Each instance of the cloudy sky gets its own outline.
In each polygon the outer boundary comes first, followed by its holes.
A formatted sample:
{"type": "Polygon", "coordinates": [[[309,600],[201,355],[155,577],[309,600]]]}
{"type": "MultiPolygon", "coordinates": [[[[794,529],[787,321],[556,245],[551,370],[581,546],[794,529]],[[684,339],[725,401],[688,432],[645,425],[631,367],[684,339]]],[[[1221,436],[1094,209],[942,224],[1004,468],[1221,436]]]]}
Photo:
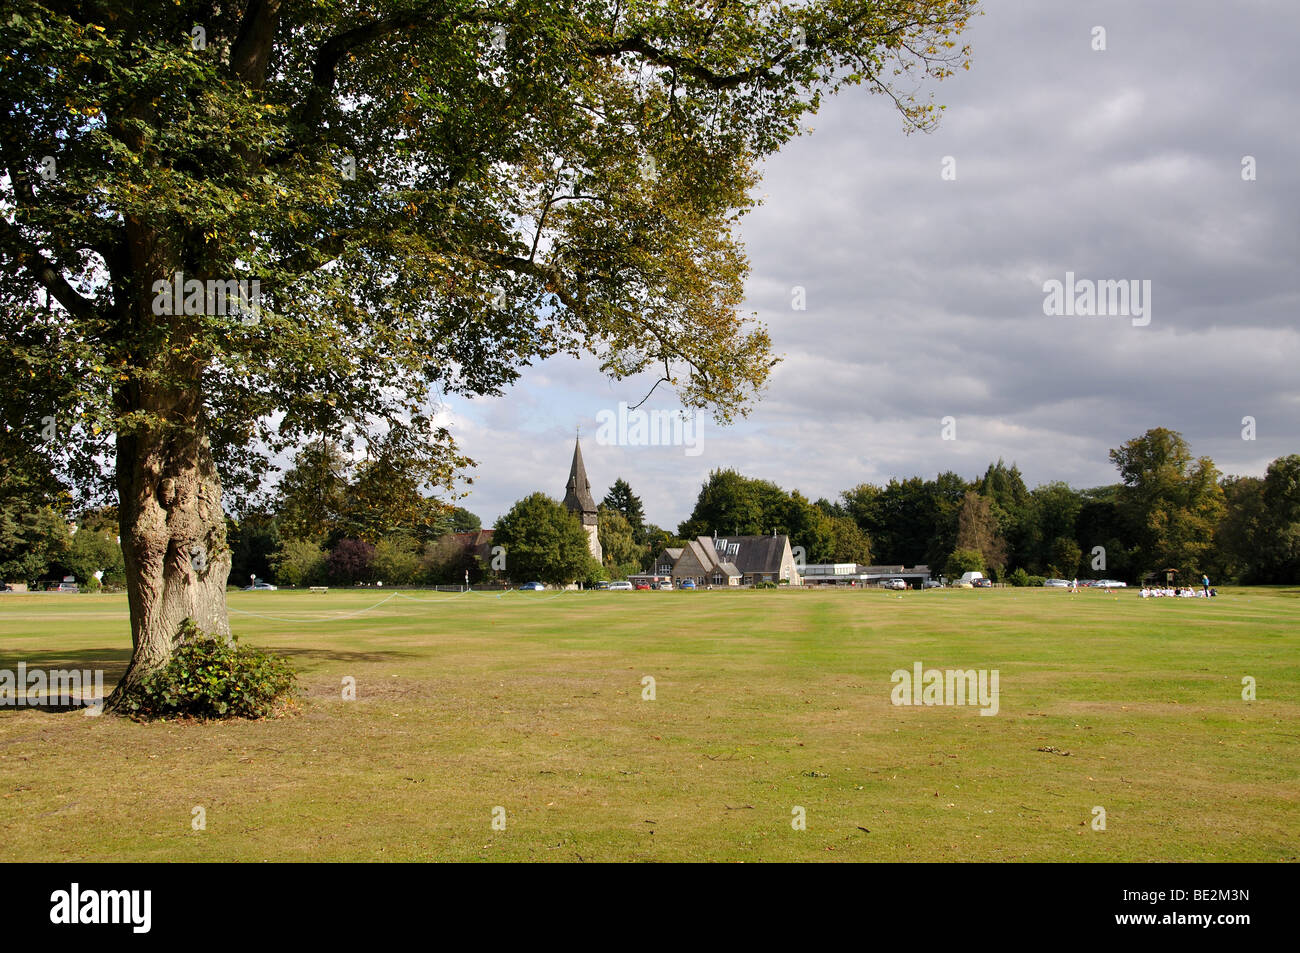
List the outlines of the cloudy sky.
{"type": "MultiPolygon", "coordinates": [[[[591,363],[557,358],[534,368],[501,399],[453,400],[447,408],[458,442],[478,463],[466,505],[489,525],[517,499],[538,489],[562,497],[577,425],[597,500],[618,475],[632,483],[653,522],[672,529],[686,517],[709,470],[730,467],[817,499],[854,485],[951,469],[970,479],[999,457],[1019,465],[1030,485],[1057,479],[1088,487],[1115,480],[1106,451],[1156,425],[1176,429],[1227,473],[1258,474],[1278,455],[1300,451],[1300,136],[1294,56],[1300,37],[1300,6],[1289,0],[1180,0],[1067,3],[989,0],[968,33],[973,68],[932,87],[946,111],[938,132],[907,136],[889,102],[856,89],[827,102],[807,135],[767,162],[763,206],[746,220],[742,233],[752,262],[747,305],[768,327],[782,360],[750,418],[728,428],[702,423],[698,448],[599,445],[596,415],[644,396],[641,382],[610,383],[591,363]],[[1077,279],[1150,281],[1150,322],[1140,327],[1128,316],[1044,315],[1044,282],[1077,279]],[[1246,416],[1255,418],[1255,440],[1242,439],[1246,416]],[[1093,50],[1096,26],[1105,28],[1105,51],[1093,50]],[[1243,178],[1244,157],[1253,157],[1255,180],[1243,178]],[[793,307],[797,287],[805,290],[806,310],[793,307]]],[[[672,395],[661,390],[646,406],[673,410],[672,395]]]]}

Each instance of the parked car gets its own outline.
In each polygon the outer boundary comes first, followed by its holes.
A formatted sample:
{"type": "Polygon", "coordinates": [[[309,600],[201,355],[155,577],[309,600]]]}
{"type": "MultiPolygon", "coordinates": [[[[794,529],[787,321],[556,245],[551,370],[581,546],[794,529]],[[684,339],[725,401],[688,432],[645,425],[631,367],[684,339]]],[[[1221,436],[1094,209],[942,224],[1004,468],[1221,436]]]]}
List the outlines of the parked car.
{"type": "Polygon", "coordinates": [[[611,588],[611,584],[607,581],[598,581],[594,584],[593,589],[598,590],[607,590],[611,588]]]}
{"type": "Polygon", "coordinates": [[[519,591],[541,591],[545,590],[545,586],[539,582],[534,581],[532,582],[527,582],[519,587],[519,591]]]}
{"type": "Polygon", "coordinates": [[[679,588],[683,589],[692,589],[692,590],[697,588],[695,581],[690,579],[686,579],[681,582],[679,588]]]}
{"type": "Polygon", "coordinates": [[[973,587],[977,585],[977,581],[984,578],[983,573],[978,571],[967,571],[956,581],[955,585],[962,587],[973,587]]]}
{"type": "Polygon", "coordinates": [[[649,590],[652,588],[651,584],[644,582],[640,582],[635,585],[635,590],[649,590]]]}
{"type": "Polygon", "coordinates": [[[665,580],[654,584],[653,588],[662,591],[673,591],[673,582],[665,580]]]}
{"type": "Polygon", "coordinates": [[[276,591],[279,587],[261,580],[258,580],[248,587],[244,587],[243,591],[276,591]]]}
{"type": "Polygon", "coordinates": [[[1063,579],[1047,579],[1043,583],[1044,587],[1057,588],[1070,588],[1070,581],[1063,579]]]}
{"type": "Polygon", "coordinates": [[[1127,582],[1106,579],[1104,580],[1100,580],[1095,583],[1095,587],[1108,589],[1115,588],[1127,588],[1127,582]]]}
{"type": "Polygon", "coordinates": [[[14,591],[12,587],[8,584],[0,583],[0,592],[10,592],[14,591]]]}
{"type": "Polygon", "coordinates": [[[931,579],[926,579],[922,585],[922,589],[942,588],[943,584],[939,580],[931,579]]]}
{"type": "Polygon", "coordinates": [[[612,591],[631,591],[635,588],[632,583],[628,581],[618,581],[609,583],[608,588],[612,591]]]}
{"type": "Polygon", "coordinates": [[[908,587],[904,579],[898,578],[886,580],[883,584],[883,586],[888,589],[895,590],[904,590],[908,587]]]}
{"type": "Polygon", "coordinates": [[[54,591],[62,593],[66,592],[75,593],[79,592],[79,587],[76,582],[64,580],[58,584],[54,591]]]}
{"type": "Polygon", "coordinates": [[[993,584],[991,580],[987,578],[982,577],[972,581],[972,586],[975,588],[991,588],[993,584]]]}

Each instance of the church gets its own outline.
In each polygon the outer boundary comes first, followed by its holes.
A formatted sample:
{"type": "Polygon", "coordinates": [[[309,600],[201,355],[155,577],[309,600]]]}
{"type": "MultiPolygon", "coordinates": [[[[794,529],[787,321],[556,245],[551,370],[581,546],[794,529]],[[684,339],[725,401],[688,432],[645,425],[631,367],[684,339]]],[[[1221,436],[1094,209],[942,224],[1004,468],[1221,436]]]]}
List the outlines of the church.
{"type": "Polygon", "coordinates": [[[598,534],[598,515],[597,506],[591,493],[591,488],[584,464],[580,444],[580,438],[575,438],[575,448],[563,503],[565,507],[579,518],[588,537],[589,551],[598,564],[603,562],[603,556],[598,534]]]}

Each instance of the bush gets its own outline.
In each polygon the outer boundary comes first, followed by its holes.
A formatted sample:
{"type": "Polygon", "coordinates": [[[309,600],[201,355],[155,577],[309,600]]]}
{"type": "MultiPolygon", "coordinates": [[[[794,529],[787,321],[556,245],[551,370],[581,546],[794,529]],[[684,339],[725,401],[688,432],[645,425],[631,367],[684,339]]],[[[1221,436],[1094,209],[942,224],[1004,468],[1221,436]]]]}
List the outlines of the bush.
{"type": "Polygon", "coordinates": [[[753,584],[752,589],[775,589],[779,588],[777,583],[770,581],[760,581],[753,584]]]}
{"type": "Polygon", "coordinates": [[[421,570],[419,545],[417,541],[407,536],[395,535],[380,540],[375,546],[372,556],[371,566],[373,575],[379,580],[389,585],[408,585],[416,582],[421,570]]]}
{"type": "Polygon", "coordinates": [[[239,646],[234,636],[229,640],[202,632],[190,619],[182,624],[177,651],[163,668],[147,676],[123,700],[123,712],[141,720],[185,715],[199,719],[258,718],[271,714],[281,703],[290,701],[296,688],[296,677],[288,660],[251,647],[239,646]]]}
{"type": "Polygon", "coordinates": [[[949,557],[945,565],[944,574],[950,579],[959,579],[964,573],[976,571],[984,572],[986,567],[983,555],[979,551],[967,549],[957,549],[949,557]]]}
{"type": "Polygon", "coordinates": [[[367,541],[351,538],[346,538],[339,541],[326,559],[326,566],[330,581],[339,585],[350,585],[373,581],[373,562],[375,547],[367,541]]]}
{"type": "Polygon", "coordinates": [[[1029,585],[1029,575],[1025,569],[1021,567],[1014,570],[1008,575],[1007,580],[1012,587],[1024,587],[1029,585]]]}
{"type": "MultiPolygon", "coordinates": [[[[320,545],[311,540],[298,538],[287,538],[282,541],[280,550],[273,561],[276,581],[280,584],[294,587],[316,585],[325,581],[326,573],[326,556],[320,545]]],[[[232,570],[232,581],[243,585],[244,579],[235,579],[232,570]]]]}
{"type": "Polygon", "coordinates": [[[1046,577],[1037,575],[1028,575],[1026,585],[1032,587],[1043,587],[1046,581],[1046,577]]]}

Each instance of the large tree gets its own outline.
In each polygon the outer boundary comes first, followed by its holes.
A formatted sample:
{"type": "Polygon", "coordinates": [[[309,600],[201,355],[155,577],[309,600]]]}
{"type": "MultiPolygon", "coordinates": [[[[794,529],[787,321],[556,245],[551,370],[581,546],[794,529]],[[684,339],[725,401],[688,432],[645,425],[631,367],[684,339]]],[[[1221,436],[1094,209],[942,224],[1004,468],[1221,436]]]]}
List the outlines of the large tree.
{"type": "Polygon", "coordinates": [[[643,547],[637,542],[634,528],[619,510],[602,503],[598,508],[598,535],[604,566],[612,578],[620,579],[639,571],[643,547]]]}
{"type": "Polygon", "coordinates": [[[646,527],[642,500],[633,493],[629,484],[620,477],[616,479],[602,501],[601,505],[619,513],[628,524],[638,545],[644,542],[646,527]]]}
{"type": "Polygon", "coordinates": [[[221,491],[260,477],[270,454],[301,437],[403,421],[430,393],[496,394],[528,364],[553,353],[592,353],[615,379],[650,371],[676,387],[681,402],[726,421],[745,411],[772,366],[767,333],[740,315],[745,264],[736,233],[763,159],[791,138],[827,92],[859,82],[890,97],[911,127],[932,123],[937,107],[911,98],[921,77],[943,78],[968,60],[957,41],[976,0],[820,0],[799,4],[685,0],[614,5],[603,0],[342,0],[336,3],[10,0],[0,21],[0,164],[0,340],[11,383],[0,397],[6,428],[33,435],[52,417],[65,452],[91,474],[107,454],[119,503],[134,652],[118,696],[170,657],[184,620],[216,633],[229,632],[224,592],[229,561],[221,491]]]}
{"type": "Polygon", "coordinates": [[[966,491],[959,507],[956,520],[957,525],[954,550],[965,550],[979,552],[983,565],[996,574],[1000,574],[1006,564],[1007,552],[998,521],[993,511],[993,503],[989,498],[975,491],[966,491]]]}
{"type": "Polygon", "coordinates": [[[1210,550],[1215,529],[1224,512],[1223,491],[1218,482],[1219,472],[1209,457],[1193,458],[1186,440],[1179,433],[1163,428],[1154,428],[1109,452],[1123,482],[1118,492],[1119,508],[1128,525],[1141,570],[1150,572],[1168,568],[1179,569],[1183,579],[1196,578],[1209,566],[1210,550]]]}
{"type": "Polygon", "coordinates": [[[1217,569],[1220,575],[1252,583],[1294,583],[1300,580],[1300,454],[1277,458],[1269,464],[1264,478],[1230,477],[1222,481],[1226,507],[1225,515],[1216,530],[1215,547],[1220,563],[1217,569]]]}
{"type": "Polygon", "coordinates": [[[513,582],[537,581],[561,585],[588,578],[595,561],[590,552],[588,538],[578,518],[556,501],[541,493],[535,493],[517,502],[497,523],[492,542],[504,548],[505,572],[513,582]]]}
{"type": "Polygon", "coordinates": [[[348,489],[351,476],[351,466],[341,447],[335,442],[317,438],[307,443],[298,450],[291,465],[280,480],[276,490],[273,506],[281,532],[288,537],[323,540],[333,534],[342,534],[341,528],[348,503],[348,489]]]}

